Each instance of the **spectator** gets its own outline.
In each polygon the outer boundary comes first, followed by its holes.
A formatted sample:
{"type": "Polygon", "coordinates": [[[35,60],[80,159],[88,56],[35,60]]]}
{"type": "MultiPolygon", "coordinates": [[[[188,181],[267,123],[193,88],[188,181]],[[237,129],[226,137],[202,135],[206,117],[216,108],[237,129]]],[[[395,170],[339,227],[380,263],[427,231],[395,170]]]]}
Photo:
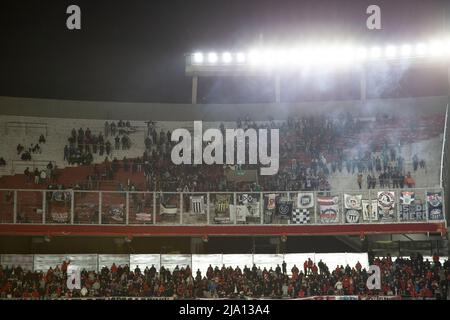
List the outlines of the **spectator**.
{"type": "Polygon", "coordinates": [[[39,142],[41,145],[41,143],[45,144],[46,142],[46,140],[43,134],[41,134],[39,138],[39,142]]]}
{"type": "Polygon", "coordinates": [[[357,182],[360,190],[362,187],[362,181],[363,177],[362,173],[358,173],[357,178],[357,182]]]}
{"type": "Polygon", "coordinates": [[[0,157],[0,167],[2,167],[6,166],[6,162],[3,157],[0,157]]]}

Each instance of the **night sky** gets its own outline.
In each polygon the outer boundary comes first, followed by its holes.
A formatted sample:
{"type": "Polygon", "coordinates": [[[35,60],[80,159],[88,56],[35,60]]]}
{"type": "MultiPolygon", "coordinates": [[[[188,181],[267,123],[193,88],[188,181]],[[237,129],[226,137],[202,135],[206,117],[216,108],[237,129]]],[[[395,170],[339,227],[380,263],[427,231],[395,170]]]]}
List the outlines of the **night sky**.
{"type": "Polygon", "coordinates": [[[28,0],[2,0],[0,6],[0,95],[65,99],[152,102],[188,102],[190,98],[191,82],[184,74],[184,54],[196,50],[233,50],[246,49],[258,43],[287,45],[306,39],[352,39],[367,43],[378,43],[421,40],[443,32],[446,28],[445,18],[450,1],[444,0],[344,0],[334,1],[312,0],[303,1],[257,0],[148,0],[144,1],[64,0],[28,0]],[[71,3],[81,7],[83,28],[79,31],[69,31],[66,27],[66,9],[71,3]],[[370,31],[366,28],[366,8],[371,4],[380,5],[382,12],[382,30],[370,31]]]}

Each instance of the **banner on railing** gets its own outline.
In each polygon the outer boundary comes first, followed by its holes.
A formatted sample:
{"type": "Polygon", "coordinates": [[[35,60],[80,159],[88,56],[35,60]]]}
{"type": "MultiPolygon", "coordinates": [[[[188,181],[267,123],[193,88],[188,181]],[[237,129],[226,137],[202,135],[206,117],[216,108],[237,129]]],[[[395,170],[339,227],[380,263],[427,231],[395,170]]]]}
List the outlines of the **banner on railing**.
{"type": "Polygon", "coordinates": [[[267,210],[274,210],[276,206],[276,194],[270,194],[268,195],[267,210]]]}
{"type": "Polygon", "coordinates": [[[378,202],[378,215],[380,220],[385,222],[394,221],[395,196],[395,192],[391,191],[380,191],[382,192],[378,192],[377,198],[378,202]]]}
{"type": "Polygon", "coordinates": [[[339,196],[327,197],[322,196],[317,198],[319,205],[320,212],[319,216],[320,218],[320,222],[325,224],[332,223],[338,223],[339,221],[339,196]]]}
{"type": "Polygon", "coordinates": [[[377,211],[378,201],[376,200],[362,200],[362,204],[363,220],[365,221],[369,221],[369,220],[373,221],[377,221],[378,219],[377,211]]]}
{"type": "Polygon", "coordinates": [[[231,196],[229,195],[216,195],[215,208],[215,213],[218,214],[224,214],[228,212],[229,210],[231,196]]]}
{"type": "Polygon", "coordinates": [[[257,204],[247,205],[230,205],[230,216],[232,220],[235,216],[237,222],[247,222],[247,218],[250,217],[258,217],[260,216],[259,207],[259,203],[255,203],[257,204]]]}
{"type": "Polygon", "coordinates": [[[405,221],[418,221],[426,219],[422,201],[416,198],[416,193],[409,191],[402,191],[400,195],[400,220],[405,221]]]}
{"type": "Polygon", "coordinates": [[[310,223],[310,213],[308,209],[300,209],[298,208],[293,211],[292,219],[292,223],[295,224],[306,224],[310,223]]]}
{"type": "Polygon", "coordinates": [[[297,208],[302,209],[309,209],[314,207],[314,194],[313,192],[309,192],[307,193],[298,193],[297,202],[297,208]]]}
{"type": "Polygon", "coordinates": [[[293,202],[291,201],[279,201],[276,205],[276,214],[281,218],[291,219],[293,207],[293,202]]]}
{"type": "Polygon", "coordinates": [[[440,192],[427,192],[427,196],[428,216],[429,220],[443,220],[443,210],[442,197],[442,193],[440,192]]]}
{"type": "Polygon", "coordinates": [[[204,196],[190,196],[190,204],[191,212],[195,214],[205,214],[204,196]]]}

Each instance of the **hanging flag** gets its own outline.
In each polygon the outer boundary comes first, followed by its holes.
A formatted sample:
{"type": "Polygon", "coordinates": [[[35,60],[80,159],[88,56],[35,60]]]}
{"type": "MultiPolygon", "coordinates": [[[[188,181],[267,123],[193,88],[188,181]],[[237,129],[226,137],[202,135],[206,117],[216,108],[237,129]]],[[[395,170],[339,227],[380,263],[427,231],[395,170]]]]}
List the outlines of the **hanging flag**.
{"type": "Polygon", "coordinates": [[[378,215],[381,221],[393,221],[394,219],[395,196],[395,192],[389,191],[380,191],[382,192],[378,192],[377,201],[378,199],[378,215]]]}
{"type": "Polygon", "coordinates": [[[137,221],[150,222],[152,221],[152,215],[150,214],[148,214],[144,212],[142,213],[136,213],[136,219],[137,221]]]}
{"type": "Polygon", "coordinates": [[[190,204],[191,212],[197,214],[203,214],[205,213],[204,196],[190,196],[190,204]]]}
{"type": "Polygon", "coordinates": [[[111,206],[110,210],[109,208],[109,213],[112,219],[119,222],[124,220],[124,205],[120,205],[118,206],[111,206]]]}
{"type": "Polygon", "coordinates": [[[414,202],[415,200],[415,194],[414,192],[406,191],[402,191],[400,197],[400,220],[405,221],[416,220],[416,206],[414,202]]]}
{"type": "Polygon", "coordinates": [[[52,199],[53,201],[62,202],[66,202],[71,201],[71,192],[69,191],[56,191],[52,193],[52,199]]]}
{"type": "Polygon", "coordinates": [[[64,223],[68,222],[69,218],[69,213],[66,211],[62,212],[52,212],[51,215],[53,221],[59,223],[64,223]]]}
{"type": "Polygon", "coordinates": [[[318,197],[317,200],[319,205],[320,213],[319,212],[320,222],[323,223],[327,224],[330,223],[338,223],[339,221],[339,199],[338,195],[333,197],[318,197]]]}
{"type": "Polygon", "coordinates": [[[360,210],[350,209],[346,209],[345,217],[346,221],[346,223],[349,223],[354,224],[359,223],[360,215],[360,210]]]}
{"type": "Polygon", "coordinates": [[[314,193],[310,192],[308,193],[298,193],[297,200],[297,208],[304,209],[306,209],[314,207],[314,193]]]}
{"type": "Polygon", "coordinates": [[[376,221],[378,220],[377,209],[378,201],[376,200],[362,200],[363,216],[363,220],[367,221],[372,220],[372,221],[376,221]]]}
{"type": "Polygon", "coordinates": [[[246,206],[249,213],[249,216],[254,217],[259,217],[260,215],[260,203],[258,202],[254,202],[256,203],[248,204],[246,206]]]}
{"type": "Polygon", "coordinates": [[[257,197],[251,194],[240,194],[238,198],[238,203],[242,205],[252,204],[257,201],[257,197]]]}
{"type": "Polygon", "coordinates": [[[276,206],[276,194],[270,194],[268,195],[267,210],[274,210],[276,206]]]}
{"type": "Polygon", "coordinates": [[[292,222],[294,224],[306,224],[310,223],[310,213],[308,209],[300,209],[298,208],[293,211],[292,222]]]}
{"type": "Polygon", "coordinates": [[[402,191],[401,193],[400,200],[400,204],[407,205],[409,205],[413,203],[415,199],[415,192],[406,191],[402,191]]]}
{"type": "Polygon", "coordinates": [[[360,210],[362,209],[361,207],[362,195],[354,195],[344,194],[344,200],[345,208],[348,209],[360,210]]]}
{"type": "Polygon", "coordinates": [[[442,193],[440,192],[427,192],[427,197],[428,219],[431,220],[443,220],[443,212],[442,197],[442,193]]]}
{"type": "Polygon", "coordinates": [[[216,195],[215,208],[215,213],[223,214],[228,212],[230,203],[230,200],[231,196],[229,195],[216,195]]]}
{"type": "Polygon", "coordinates": [[[277,203],[276,208],[277,215],[281,217],[282,218],[290,218],[292,215],[293,205],[292,201],[281,201],[277,203]]]}
{"type": "Polygon", "coordinates": [[[235,205],[230,205],[229,208],[230,212],[230,216],[233,221],[235,216],[237,222],[246,222],[246,219],[250,214],[248,210],[247,206],[243,205],[239,205],[233,206],[235,205]]]}
{"type": "Polygon", "coordinates": [[[172,215],[176,215],[178,210],[177,206],[176,205],[172,205],[166,204],[165,206],[162,202],[160,205],[160,214],[172,215]]]}

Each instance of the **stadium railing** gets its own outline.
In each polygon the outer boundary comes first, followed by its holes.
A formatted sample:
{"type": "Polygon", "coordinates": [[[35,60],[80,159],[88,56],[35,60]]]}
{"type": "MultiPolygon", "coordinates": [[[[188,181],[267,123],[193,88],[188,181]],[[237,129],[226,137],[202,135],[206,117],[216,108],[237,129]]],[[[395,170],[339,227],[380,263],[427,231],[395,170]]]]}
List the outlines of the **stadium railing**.
{"type": "Polygon", "coordinates": [[[27,223],[36,224],[143,225],[151,224],[174,225],[323,225],[363,224],[446,222],[445,215],[444,190],[440,188],[416,188],[412,189],[384,189],[352,190],[335,192],[331,191],[275,191],[253,192],[175,192],[109,191],[18,189],[0,189],[0,223],[17,224],[27,223]]]}

